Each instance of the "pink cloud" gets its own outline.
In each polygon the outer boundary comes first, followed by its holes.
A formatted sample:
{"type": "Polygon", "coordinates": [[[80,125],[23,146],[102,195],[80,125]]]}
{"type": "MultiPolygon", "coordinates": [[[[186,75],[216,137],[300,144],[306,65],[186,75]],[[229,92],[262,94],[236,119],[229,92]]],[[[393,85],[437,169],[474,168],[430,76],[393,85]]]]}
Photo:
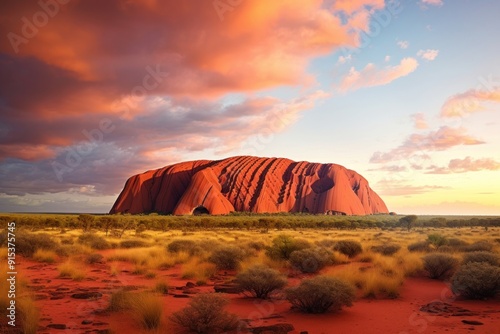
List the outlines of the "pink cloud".
{"type": "Polygon", "coordinates": [[[444,3],[444,1],[442,0],[421,0],[421,4],[426,5],[438,6],[442,6],[444,3]]]}
{"type": "Polygon", "coordinates": [[[371,157],[370,162],[375,163],[385,163],[404,159],[418,153],[423,153],[431,151],[441,151],[449,149],[456,146],[465,145],[477,145],[482,144],[485,142],[466,134],[466,130],[462,128],[452,128],[444,126],[435,131],[431,131],[425,134],[413,133],[399,146],[387,152],[375,152],[371,157]]]}
{"type": "Polygon", "coordinates": [[[419,50],[416,55],[428,61],[433,61],[438,56],[439,52],[439,50],[429,49],[425,50],[419,50]]]}
{"type": "Polygon", "coordinates": [[[464,93],[458,94],[451,97],[445,102],[441,109],[441,117],[447,118],[454,117],[460,117],[480,111],[486,110],[485,103],[496,103],[500,102],[500,87],[492,87],[491,89],[485,90],[480,90],[476,89],[470,90],[464,93]]]}
{"type": "Polygon", "coordinates": [[[371,63],[367,65],[363,69],[359,71],[352,67],[347,75],[342,80],[340,84],[340,91],[356,90],[361,88],[368,87],[379,86],[388,84],[397,79],[406,76],[416,70],[418,63],[416,59],[412,58],[403,58],[399,65],[386,67],[380,69],[371,63]]]}
{"type": "Polygon", "coordinates": [[[447,167],[430,166],[426,173],[429,174],[440,174],[461,173],[477,171],[482,171],[486,170],[493,171],[500,170],[500,163],[490,158],[474,159],[470,157],[467,157],[463,159],[451,159],[447,167]]]}
{"type": "Polygon", "coordinates": [[[431,185],[416,186],[408,184],[404,181],[387,179],[383,179],[376,184],[375,189],[377,189],[377,192],[383,196],[408,196],[421,194],[430,192],[442,189],[446,189],[446,187],[431,185]]]}
{"type": "Polygon", "coordinates": [[[429,127],[427,122],[423,113],[418,113],[411,115],[411,117],[414,123],[414,127],[419,130],[426,129],[429,127]]]}

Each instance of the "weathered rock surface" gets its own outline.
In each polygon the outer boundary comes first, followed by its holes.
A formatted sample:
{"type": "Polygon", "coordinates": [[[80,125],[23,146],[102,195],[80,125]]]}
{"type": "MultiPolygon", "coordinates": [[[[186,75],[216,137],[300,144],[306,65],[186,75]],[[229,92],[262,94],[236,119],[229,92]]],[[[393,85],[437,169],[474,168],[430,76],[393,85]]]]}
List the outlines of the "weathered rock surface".
{"type": "Polygon", "coordinates": [[[179,163],[133,176],[129,178],[110,213],[129,213],[133,214],[154,212],[172,214],[189,214],[198,212],[214,214],[226,214],[234,211],[264,213],[287,212],[301,212],[358,215],[381,213],[389,213],[384,201],[369,187],[367,180],[357,173],[340,165],[303,162],[296,162],[282,158],[263,158],[248,156],[239,156],[216,161],[201,160],[179,163]]]}

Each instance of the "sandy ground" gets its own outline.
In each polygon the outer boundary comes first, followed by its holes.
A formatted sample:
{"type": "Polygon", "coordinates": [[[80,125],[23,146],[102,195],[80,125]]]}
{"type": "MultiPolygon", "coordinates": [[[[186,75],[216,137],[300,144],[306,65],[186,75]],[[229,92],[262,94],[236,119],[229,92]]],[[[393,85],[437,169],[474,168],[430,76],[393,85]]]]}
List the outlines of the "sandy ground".
{"type": "MultiPolygon", "coordinates": [[[[290,334],[308,333],[310,334],[355,333],[479,333],[500,334],[500,299],[481,301],[456,300],[450,292],[446,283],[424,278],[410,278],[405,281],[399,298],[392,300],[357,299],[352,307],[346,308],[339,312],[316,315],[303,314],[290,309],[290,304],[285,300],[263,301],[229,293],[230,303],[227,309],[245,321],[249,328],[284,323],[292,324],[295,329],[290,334]],[[421,307],[433,302],[435,313],[420,311],[421,307]],[[482,324],[472,325],[464,322],[472,320],[482,324]]],[[[157,272],[156,278],[148,279],[143,276],[131,274],[132,265],[124,262],[113,262],[119,269],[120,273],[116,276],[109,275],[109,264],[104,263],[88,266],[86,279],[79,282],[64,278],[58,278],[57,264],[43,264],[22,258],[17,268],[29,282],[29,286],[41,311],[39,333],[107,333],[109,329],[113,333],[149,333],[139,327],[132,314],[125,312],[105,312],[111,292],[124,287],[133,290],[150,289],[159,278],[165,278],[172,288],[167,295],[163,295],[165,314],[165,324],[160,332],[174,333],[167,321],[168,315],[186,306],[193,294],[214,291],[214,283],[223,282],[232,278],[230,273],[220,273],[216,279],[205,286],[185,289],[186,284],[189,280],[180,279],[180,266],[157,272]],[[72,294],[98,292],[103,295],[88,299],[75,299],[72,294]]],[[[297,283],[301,277],[290,280],[292,284],[297,283]]]]}

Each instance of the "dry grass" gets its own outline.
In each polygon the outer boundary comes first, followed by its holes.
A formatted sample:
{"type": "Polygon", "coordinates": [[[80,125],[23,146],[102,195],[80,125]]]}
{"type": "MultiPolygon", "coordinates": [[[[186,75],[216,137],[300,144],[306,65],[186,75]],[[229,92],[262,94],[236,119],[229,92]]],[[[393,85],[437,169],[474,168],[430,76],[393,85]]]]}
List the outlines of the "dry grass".
{"type": "Polygon", "coordinates": [[[152,247],[133,249],[121,249],[115,250],[113,254],[107,257],[107,261],[118,261],[129,262],[142,267],[153,270],[156,269],[166,269],[178,264],[186,262],[190,257],[188,253],[183,252],[175,253],[176,254],[167,253],[164,248],[156,246],[152,247]]]}
{"type": "Polygon", "coordinates": [[[59,274],[60,272],[59,277],[66,278],[68,277],[76,281],[81,281],[86,277],[86,273],[84,269],[82,269],[82,264],[80,263],[76,263],[70,260],[67,261],[58,266],[59,274]]]}
{"type": "Polygon", "coordinates": [[[39,310],[35,304],[35,302],[29,297],[23,297],[17,299],[17,306],[19,310],[21,326],[24,334],[34,334],[37,332],[39,319],[40,318],[40,314],[39,310]]]}
{"type": "Polygon", "coordinates": [[[206,283],[211,277],[215,275],[217,271],[215,264],[211,263],[205,262],[196,257],[194,257],[189,261],[182,266],[181,275],[182,279],[191,279],[195,280],[200,283],[206,283]]]}
{"type": "Polygon", "coordinates": [[[163,316],[163,306],[162,299],[155,294],[146,292],[135,294],[131,302],[131,307],[133,314],[137,321],[141,324],[143,328],[150,330],[159,328],[161,324],[163,316]]]}
{"type": "Polygon", "coordinates": [[[160,328],[163,318],[163,303],[161,298],[154,293],[148,292],[133,293],[121,290],[119,290],[111,294],[108,310],[114,312],[127,310],[131,311],[132,315],[142,327],[148,330],[151,330],[160,328]]]}
{"type": "Polygon", "coordinates": [[[39,249],[34,253],[33,258],[34,260],[39,262],[50,263],[54,263],[58,260],[58,255],[53,251],[51,250],[39,249]]]}

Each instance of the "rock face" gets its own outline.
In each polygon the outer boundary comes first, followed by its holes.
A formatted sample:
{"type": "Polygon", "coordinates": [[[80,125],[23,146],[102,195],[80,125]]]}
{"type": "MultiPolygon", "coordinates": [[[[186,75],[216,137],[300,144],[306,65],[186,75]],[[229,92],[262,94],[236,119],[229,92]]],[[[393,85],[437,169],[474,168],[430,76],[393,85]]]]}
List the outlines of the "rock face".
{"type": "Polygon", "coordinates": [[[226,214],[234,211],[264,213],[287,212],[301,212],[358,215],[389,213],[384,201],[369,187],[367,180],[357,173],[340,165],[303,162],[296,162],[282,158],[263,158],[248,156],[239,156],[216,161],[200,160],[180,163],[136,175],[128,179],[123,190],[109,213],[129,213],[133,214],[154,212],[170,214],[195,214],[199,213],[226,214]]]}

